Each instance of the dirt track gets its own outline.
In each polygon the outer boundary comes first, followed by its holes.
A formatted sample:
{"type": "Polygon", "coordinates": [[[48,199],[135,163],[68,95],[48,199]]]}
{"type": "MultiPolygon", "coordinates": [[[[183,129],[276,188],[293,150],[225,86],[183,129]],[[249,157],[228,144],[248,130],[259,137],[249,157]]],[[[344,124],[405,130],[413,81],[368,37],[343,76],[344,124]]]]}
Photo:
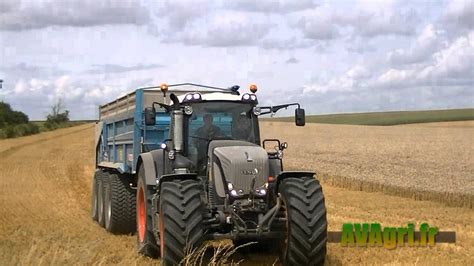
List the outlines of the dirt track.
{"type": "MultiPolygon", "coordinates": [[[[93,169],[93,125],[85,125],[23,138],[0,141],[0,222],[1,226],[0,239],[0,265],[27,264],[59,265],[70,264],[155,264],[159,262],[138,256],[135,251],[135,236],[116,236],[108,234],[90,219],[90,188],[93,169]]],[[[427,222],[444,230],[455,230],[458,235],[458,244],[439,244],[433,248],[399,248],[391,251],[380,248],[343,248],[336,244],[329,244],[328,257],[328,264],[348,263],[391,264],[474,264],[474,210],[466,208],[447,207],[443,204],[427,201],[419,201],[377,193],[359,192],[324,186],[330,230],[339,230],[342,222],[380,222],[384,225],[404,225],[409,222],[427,222]]],[[[275,259],[250,254],[245,263],[272,264],[275,259]]]]}

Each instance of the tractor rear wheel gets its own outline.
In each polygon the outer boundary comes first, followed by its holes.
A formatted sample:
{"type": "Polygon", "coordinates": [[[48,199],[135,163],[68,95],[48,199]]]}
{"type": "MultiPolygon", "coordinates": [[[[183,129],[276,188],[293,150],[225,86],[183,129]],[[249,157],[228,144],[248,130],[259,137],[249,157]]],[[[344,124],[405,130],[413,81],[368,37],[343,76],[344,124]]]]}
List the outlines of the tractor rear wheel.
{"type": "Polygon", "coordinates": [[[281,261],[284,265],[323,265],[325,260],[326,253],[327,229],[326,211],[322,189],[318,181],[312,177],[306,177],[302,178],[289,178],[282,180],[279,186],[279,191],[282,201],[282,207],[286,220],[286,235],[281,242],[281,253],[280,257],[281,261]]]}
{"type": "Polygon", "coordinates": [[[100,196],[99,189],[99,183],[102,178],[104,174],[102,170],[98,169],[95,173],[93,178],[92,187],[92,193],[91,212],[91,216],[93,221],[98,221],[99,213],[99,194],[100,196]]]}
{"type": "Polygon", "coordinates": [[[156,241],[153,231],[153,218],[152,197],[155,192],[154,189],[149,188],[146,184],[145,174],[143,165],[141,165],[138,172],[137,190],[136,203],[136,220],[137,242],[137,248],[139,253],[145,256],[154,258],[158,258],[160,250],[159,246],[159,242],[156,241]]]}
{"type": "Polygon", "coordinates": [[[201,199],[201,186],[198,181],[192,180],[176,180],[165,182],[161,185],[160,206],[159,217],[160,243],[162,262],[165,265],[178,265],[190,253],[201,246],[203,239],[204,232],[202,210],[203,212],[203,205],[201,199]]]}
{"type": "Polygon", "coordinates": [[[126,177],[120,175],[116,173],[112,173],[108,175],[108,179],[104,187],[105,195],[104,193],[105,215],[105,227],[107,231],[116,234],[126,234],[133,233],[136,227],[135,222],[135,193],[126,177]]]}

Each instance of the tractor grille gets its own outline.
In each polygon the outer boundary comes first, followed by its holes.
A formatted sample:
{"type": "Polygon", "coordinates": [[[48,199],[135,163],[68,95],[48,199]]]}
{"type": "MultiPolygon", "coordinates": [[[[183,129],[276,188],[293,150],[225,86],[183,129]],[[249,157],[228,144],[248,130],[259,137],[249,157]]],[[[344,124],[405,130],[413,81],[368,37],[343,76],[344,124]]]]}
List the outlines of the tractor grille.
{"type": "MultiPolygon", "coordinates": [[[[224,175],[226,182],[230,182],[233,184],[236,191],[242,190],[244,192],[241,195],[249,194],[254,177],[255,181],[254,189],[264,185],[267,181],[269,168],[268,165],[268,156],[265,150],[259,146],[228,146],[226,147],[218,147],[214,149],[214,155],[217,157],[224,175]]],[[[215,176],[220,176],[220,170],[217,166],[213,169],[215,176]]],[[[218,191],[219,196],[224,196],[218,191]]],[[[218,177],[214,181],[219,182],[218,177]]],[[[227,186],[227,183],[222,185],[227,186]]]]}

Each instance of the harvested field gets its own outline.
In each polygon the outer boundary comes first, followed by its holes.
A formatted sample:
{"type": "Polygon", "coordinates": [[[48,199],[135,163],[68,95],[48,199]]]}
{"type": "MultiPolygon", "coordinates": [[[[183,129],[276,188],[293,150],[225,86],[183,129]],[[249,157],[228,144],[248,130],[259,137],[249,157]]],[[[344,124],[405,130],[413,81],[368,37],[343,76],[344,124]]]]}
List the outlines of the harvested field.
{"type": "Polygon", "coordinates": [[[286,163],[289,168],[315,170],[326,184],[352,189],[368,191],[383,191],[389,194],[413,198],[434,200],[455,206],[473,207],[474,193],[474,121],[435,123],[392,126],[365,126],[343,125],[309,124],[302,128],[298,128],[289,123],[277,122],[261,123],[265,138],[279,138],[290,143],[286,155],[286,163]]]}
{"type": "MultiPolygon", "coordinates": [[[[90,189],[93,170],[93,125],[88,124],[22,138],[0,141],[0,225],[0,261],[2,265],[19,265],[41,264],[45,265],[96,264],[151,265],[159,262],[138,256],[135,250],[135,236],[118,236],[109,234],[90,219],[90,189]]],[[[383,225],[405,225],[409,222],[427,222],[444,230],[456,230],[458,243],[454,244],[438,244],[433,248],[400,248],[393,250],[378,248],[343,248],[336,244],[328,244],[328,265],[368,263],[373,264],[462,264],[469,265],[474,263],[474,210],[467,208],[447,207],[443,204],[429,201],[420,201],[377,193],[347,190],[326,185],[324,189],[330,230],[340,230],[343,222],[379,222],[383,225]]],[[[356,146],[355,138],[362,137],[365,144],[364,135],[376,136],[358,129],[345,128],[346,137],[339,126],[322,127],[318,125],[308,126],[304,132],[291,125],[282,136],[291,144],[286,156],[288,168],[305,167],[329,170],[335,171],[344,170],[343,164],[334,163],[337,157],[328,162],[330,145],[321,143],[326,141],[335,145],[338,137],[346,143],[352,157],[341,157],[351,167],[351,160],[357,160],[357,151],[348,139],[355,132],[352,143],[356,146]],[[307,155],[298,160],[290,158],[298,152],[312,148],[300,138],[306,135],[316,138],[312,144],[320,161],[307,155]]],[[[245,259],[243,265],[261,264],[271,265],[276,258],[257,254],[241,254],[235,259],[245,259]]],[[[262,125],[266,136],[272,130],[282,129],[284,125],[274,123],[262,125]]],[[[343,156],[343,150],[334,148],[334,157],[343,156]]],[[[364,167],[361,161],[356,161],[360,169],[364,167]]],[[[465,166],[472,174],[472,166],[465,166]]],[[[390,135],[379,130],[377,134],[390,135]]],[[[367,146],[367,151],[373,150],[367,146]]]]}
{"type": "MultiPolygon", "coordinates": [[[[471,109],[457,109],[437,110],[415,111],[402,111],[380,112],[358,113],[329,114],[325,115],[308,115],[306,118],[306,122],[313,123],[336,124],[361,125],[376,125],[381,126],[398,125],[416,123],[438,122],[449,121],[461,121],[474,120],[474,109],[470,108],[471,109]]],[[[290,122],[294,120],[294,117],[282,117],[280,118],[274,118],[278,121],[285,122],[290,122]]],[[[267,121],[271,121],[268,118],[267,121]]]]}

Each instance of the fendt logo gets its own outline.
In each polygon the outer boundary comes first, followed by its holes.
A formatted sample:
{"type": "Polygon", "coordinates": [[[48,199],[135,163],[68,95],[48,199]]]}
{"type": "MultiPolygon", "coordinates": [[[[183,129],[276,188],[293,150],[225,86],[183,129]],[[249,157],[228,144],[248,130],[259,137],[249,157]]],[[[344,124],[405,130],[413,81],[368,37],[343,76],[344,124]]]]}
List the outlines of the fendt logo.
{"type": "Polygon", "coordinates": [[[253,169],[246,169],[241,171],[241,174],[244,175],[256,175],[258,174],[258,170],[256,167],[255,169],[251,170],[253,169]]]}

